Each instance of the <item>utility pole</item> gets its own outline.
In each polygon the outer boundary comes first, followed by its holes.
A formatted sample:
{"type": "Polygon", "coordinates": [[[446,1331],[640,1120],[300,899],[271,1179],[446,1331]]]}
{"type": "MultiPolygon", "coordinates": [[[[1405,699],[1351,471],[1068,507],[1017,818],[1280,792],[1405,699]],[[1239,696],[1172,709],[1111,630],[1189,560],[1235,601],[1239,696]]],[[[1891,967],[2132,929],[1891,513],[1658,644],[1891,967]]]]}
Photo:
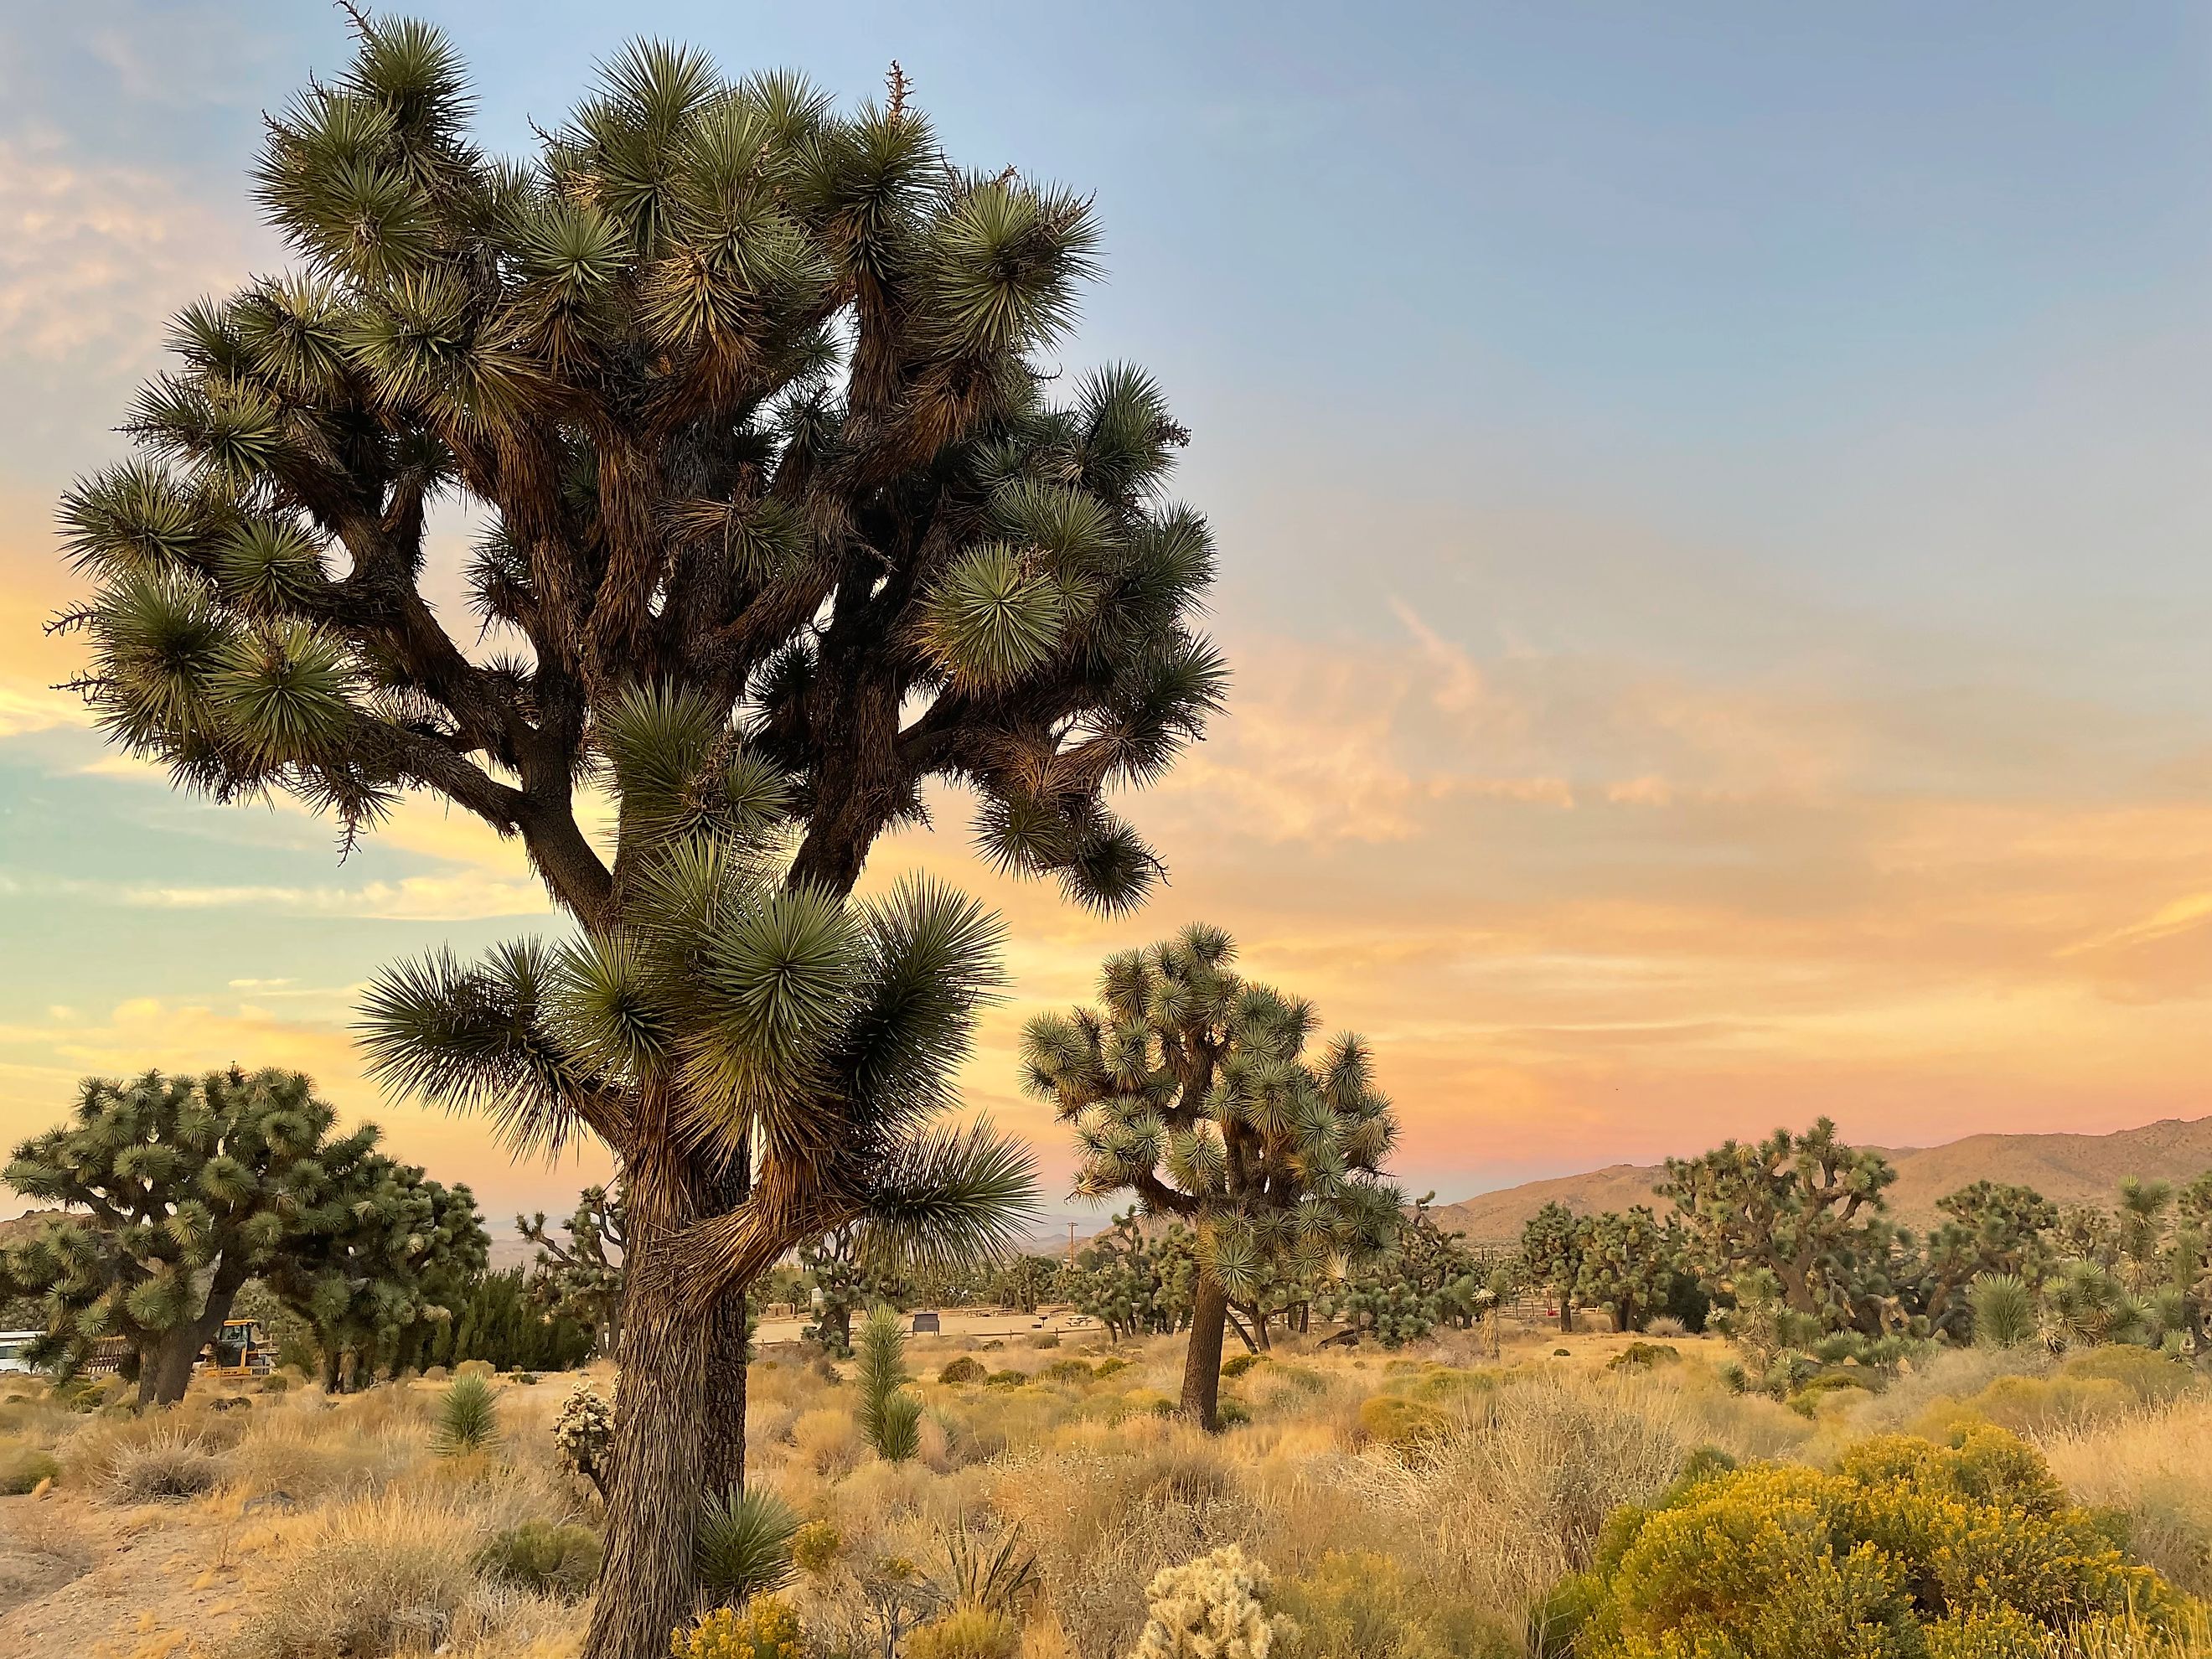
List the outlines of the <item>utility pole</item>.
{"type": "Polygon", "coordinates": [[[1077,1222],[1071,1220],[1068,1224],[1069,1238],[1067,1250],[1067,1262],[1072,1267],[1075,1264],[1077,1222]]]}

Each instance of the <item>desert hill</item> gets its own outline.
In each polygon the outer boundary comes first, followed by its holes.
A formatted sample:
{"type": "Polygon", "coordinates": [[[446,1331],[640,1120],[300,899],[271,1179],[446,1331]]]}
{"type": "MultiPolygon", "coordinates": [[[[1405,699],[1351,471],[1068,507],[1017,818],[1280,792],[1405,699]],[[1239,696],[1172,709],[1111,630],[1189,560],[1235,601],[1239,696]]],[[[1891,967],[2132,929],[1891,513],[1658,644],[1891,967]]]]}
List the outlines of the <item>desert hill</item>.
{"type": "MultiPolygon", "coordinates": [[[[2103,1135],[2066,1133],[1983,1133],[1931,1147],[1882,1149],[1899,1171],[1887,1195],[1892,1212],[1906,1225],[1923,1228],[1937,1218],[1936,1200],[1978,1179],[2027,1185],[2060,1205],[2085,1202],[2111,1203],[2118,1182],[2128,1174],[2181,1183],[2212,1169],[2212,1117],[2192,1120],[2169,1119],[2103,1135]]],[[[1578,1212],[1619,1210],[1643,1202],[1663,1208],[1651,1193],[1661,1167],[1616,1164],[1588,1173],[1526,1183],[1435,1207],[1440,1224],[1485,1241],[1515,1238],[1526,1220],[1546,1203],[1556,1200],[1578,1212]]]]}

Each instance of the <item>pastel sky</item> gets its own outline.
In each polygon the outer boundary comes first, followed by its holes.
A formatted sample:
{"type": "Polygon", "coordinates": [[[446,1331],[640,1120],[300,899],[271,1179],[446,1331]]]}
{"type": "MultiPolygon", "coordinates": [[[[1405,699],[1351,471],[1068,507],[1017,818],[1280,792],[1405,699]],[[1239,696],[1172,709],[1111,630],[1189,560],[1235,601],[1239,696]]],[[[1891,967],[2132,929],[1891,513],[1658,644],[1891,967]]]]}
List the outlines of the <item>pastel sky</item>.
{"type": "MultiPolygon", "coordinates": [[[[1249,966],[1370,1035],[1404,1121],[1403,1176],[1445,1194],[1682,1150],[1830,1112],[1854,1138],[1914,1145],[1985,1129],[2110,1129],[2212,1107],[2212,15],[2200,5],[1582,5],[483,3],[423,0],[476,65],[487,143],[517,148],[630,32],[690,39],[736,70],[793,64],[855,100],[900,59],[957,157],[1095,188],[1110,252],[1066,366],[1130,357],[1158,372],[1195,435],[1176,489],[1212,516],[1224,559],[1212,620],[1237,670],[1232,714],[1133,813],[1170,859],[1174,883],[1139,917],[1106,924],[976,866],[949,800],[936,830],[882,848],[870,878],[924,863],[989,894],[1011,920],[1015,996],[992,1017],[966,1080],[974,1102],[1035,1136],[1056,1195],[1068,1160],[1048,1116],[1012,1091],[1012,1034],[1028,1011],[1084,995],[1098,957],[1203,916],[1237,933],[1249,966]]],[[[595,1164],[514,1169],[477,1127],[383,1101],[361,1079],[345,1030],[362,981],[395,954],[558,927],[516,853],[425,803],[342,864],[328,827],[292,809],[215,809],[105,752],[55,683],[76,661],[39,623],[75,590],[53,548],[52,504],[71,477],[119,453],[112,428],[177,305],[277,262],[245,195],[259,113],[348,56],[340,15],[311,0],[80,0],[0,11],[0,1139],[55,1120],[80,1074],[244,1062],[299,1066],[435,1175],[472,1181],[493,1216],[561,1203],[595,1164]]]]}

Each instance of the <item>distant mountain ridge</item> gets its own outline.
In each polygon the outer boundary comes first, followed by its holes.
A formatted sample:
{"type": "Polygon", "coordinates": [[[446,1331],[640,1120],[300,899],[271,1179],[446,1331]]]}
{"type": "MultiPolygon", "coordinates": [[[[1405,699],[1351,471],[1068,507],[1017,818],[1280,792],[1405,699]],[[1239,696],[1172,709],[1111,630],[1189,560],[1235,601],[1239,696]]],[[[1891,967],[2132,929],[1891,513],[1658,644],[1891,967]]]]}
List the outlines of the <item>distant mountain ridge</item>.
{"type": "MultiPolygon", "coordinates": [[[[1880,1148],[1899,1172],[1887,1195],[1891,1213],[1905,1225],[1923,1229],[1940,1218],[1936,1200],[1978,1179],[2029,1186],[2057,1204],[2113,1203],[2118,1182],[2129,1175],[2181,1183],[2212,1169],[2212,1116],[2193,1120],[2170,1119],[2110,1133],[1984,1133],[1925,1148],[1880,1148]]],[[[1664,1167],[1616,1164],[1587,1173],[1529,1182],[1433,1207],[1438,1224],[1484,1242],[1516,1238],[1525,1221],[1547,1202],[1557,1200],[1578,1213],[1624,1209],[1638,1203],[1668,1209],[1652,1193],[1664,1167]]]]}

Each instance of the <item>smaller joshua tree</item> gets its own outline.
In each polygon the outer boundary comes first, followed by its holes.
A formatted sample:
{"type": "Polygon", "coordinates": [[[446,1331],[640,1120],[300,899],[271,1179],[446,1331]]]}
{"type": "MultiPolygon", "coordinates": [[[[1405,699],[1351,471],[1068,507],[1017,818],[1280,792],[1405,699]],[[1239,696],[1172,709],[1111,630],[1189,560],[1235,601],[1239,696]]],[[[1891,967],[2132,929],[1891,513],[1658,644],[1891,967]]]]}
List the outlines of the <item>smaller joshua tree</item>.
{"type": "Polygon", "coordinates": [[[1101,1006],[1032,1019],[1023,1040],[1024,1085],[1073,1127],[1081,1159],[1075,1191],[1093,1198],[1131,1191],[1147,1212],[1183,1218],[1194,1231],[1198,1268],[1181,1407],[1209,1430],[1216,1427],[1221,1347],[1231,1302],[1249,1302],[1273,1275],[1324,1270],[1387,1243],[1397,1230],[1400,1197],[1381,1172],[1396,1133],[1389,1099],[1374,1085],[1371,1055],[1359,1038],[1346,1033],[1308,1053],[1318,1018],[1312,1004],[1237,975],[1232,940],[1219,928],[1194,925],[1170,940],[1109,958],[1101,974],[1101,1006]]]}
{"type": "Polygon", "coordinates": [[[533,1294],[557,1316],[570,1317],[593,1328],[598,1352],[611,1358],[617,1346],[623,1282],[623,1249],[626,1235],[625,1208],[619,1194],[598,1184],[583,1188],[573,1214],[560,1224],[556,1238],[542,1212],[530,1218],[516,1216],[517,1231],[538,1249],[531,1282],[533,1294]]]}

